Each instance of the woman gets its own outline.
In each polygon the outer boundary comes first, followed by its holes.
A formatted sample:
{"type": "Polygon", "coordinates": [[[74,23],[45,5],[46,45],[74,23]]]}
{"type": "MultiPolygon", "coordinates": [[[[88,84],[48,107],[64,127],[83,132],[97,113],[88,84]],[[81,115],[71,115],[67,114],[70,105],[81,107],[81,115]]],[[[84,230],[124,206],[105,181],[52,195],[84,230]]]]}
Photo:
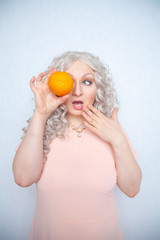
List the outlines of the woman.
{"type": "Polygon", "coordinates": [[[33,76],[30,81],[30,87],[34,94],[35,98],[36,107],[32,118],[28,120],[28,125],[24,130],[24,134],[22,141],[17,150],[13,163],[13,169],[15,181],[20,186],[26,187],[36,183],[37,191],[37,204],[30,234],[30,240],[47,240],[51,239],[58,240],[70,240],[74,239],[79,240],[117,240],[122,239],[122,235],[117,214],[113,191],[116,184],[128,197],[133,197],[139,192],[142,175],[141,170],[136,161],[137,155],[124,129],[118,120],[117,115],[118,107],[114,108],[118,102],[115,90],[107,68],[102,63],[99,58],[87,52],[67,52],[54,59],[48,72],[44,72],[38,75],[37,79],[33,76]],[[58,97],[51,92],[48,87],[48,78],[54,71],[66,71],[72,76],[74,83],[72,92],[62,97],[58,97]]]}

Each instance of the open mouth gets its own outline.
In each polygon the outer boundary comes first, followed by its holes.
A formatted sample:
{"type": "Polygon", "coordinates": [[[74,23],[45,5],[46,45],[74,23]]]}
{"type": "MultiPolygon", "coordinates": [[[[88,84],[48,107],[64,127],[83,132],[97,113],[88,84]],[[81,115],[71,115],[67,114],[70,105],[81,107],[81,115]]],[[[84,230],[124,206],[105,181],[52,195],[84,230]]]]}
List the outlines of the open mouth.
{"type": "Polygon", "coordinates": [[[75,104],[83,104],[83,101],[79,100],[76,100],[71,103],[75,104]]]}
{"type": "Polygon", "coordinates": [[[77,110],[81,110],[83,106],[83,102],[80,100],[76,100],[72,102],[72,104],[75,110],[76,109],[77,110]]]}

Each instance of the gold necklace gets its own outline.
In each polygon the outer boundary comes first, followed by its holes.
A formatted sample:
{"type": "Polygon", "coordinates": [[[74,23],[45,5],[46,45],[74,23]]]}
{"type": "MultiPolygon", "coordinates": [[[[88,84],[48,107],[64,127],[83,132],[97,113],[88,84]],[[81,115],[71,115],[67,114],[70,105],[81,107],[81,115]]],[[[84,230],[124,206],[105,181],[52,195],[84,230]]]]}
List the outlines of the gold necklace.
{"type": "Polygon", "coordinates": [[[72,126],[73,127],[72,130],[75,130],[77,133],[77,137],[81,137],[81,135],[82,137],[81,132],[86,129],[85,127],[80,130],[77,129],[83,124],[83,123],[79,126],[77,128],[74,126],[68,121],[72,126]]]}

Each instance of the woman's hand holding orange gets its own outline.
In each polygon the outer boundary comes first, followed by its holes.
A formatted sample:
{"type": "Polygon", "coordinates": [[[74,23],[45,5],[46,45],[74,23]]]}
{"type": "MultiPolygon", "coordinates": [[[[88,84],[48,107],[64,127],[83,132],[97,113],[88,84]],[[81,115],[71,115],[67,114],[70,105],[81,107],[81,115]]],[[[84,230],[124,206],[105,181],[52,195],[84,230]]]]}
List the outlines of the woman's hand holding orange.
{"type": "Polygon", "coordinates": [[[39,113],[47,116],[48,117],[52,112],[56,110],[57,107],[68,99],[70,95],[68,94],[62,97],[57,97],[49,88],[48,83],[48,79],[52,73],[56,72],[57,70],[52,67],[51,67],[47,75],[48,76],[46,76],[46,72],[43,72],[38,75],[37,80],[34,75],[30,81],[30,86],[33,93],[35,97],[36,109],[39,113]],[[42,81],[45,76],[47,77],[44,79],[46,80],[42,81]],[[36,82],[36,87],[35,84],[35,80],[36,82]]]}
{"type": "Polygon", "coordinates": [[[124,136],[124,135],[121,129],[121,127],[117,117],[117,112],[119,109],[120,108],[115,108],[112,113],[112,118],[109,118],[107,117],[93,106],[94,105],[90,105],[87,107],[83,107],[82,116],[88,121],[84,121],[85,126],[87,127],[98,136],[105,141],[111,144],[119,143],[124,136]]]}

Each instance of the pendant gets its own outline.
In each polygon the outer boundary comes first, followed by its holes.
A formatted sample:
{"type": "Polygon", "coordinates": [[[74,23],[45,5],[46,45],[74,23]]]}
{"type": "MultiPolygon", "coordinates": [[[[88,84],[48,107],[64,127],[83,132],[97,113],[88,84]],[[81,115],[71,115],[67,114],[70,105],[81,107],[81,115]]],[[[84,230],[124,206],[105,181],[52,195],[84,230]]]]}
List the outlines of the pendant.
{"type": "Polygon", "coordinates": [[[82,130],[77,130],[76,128],[72,128],[73,131],[74,129],[77,133],[77,137],[81,137],[82,136],[81,133],[82,131],[86,129],[87,128],[80,129],[82,130]]]}

